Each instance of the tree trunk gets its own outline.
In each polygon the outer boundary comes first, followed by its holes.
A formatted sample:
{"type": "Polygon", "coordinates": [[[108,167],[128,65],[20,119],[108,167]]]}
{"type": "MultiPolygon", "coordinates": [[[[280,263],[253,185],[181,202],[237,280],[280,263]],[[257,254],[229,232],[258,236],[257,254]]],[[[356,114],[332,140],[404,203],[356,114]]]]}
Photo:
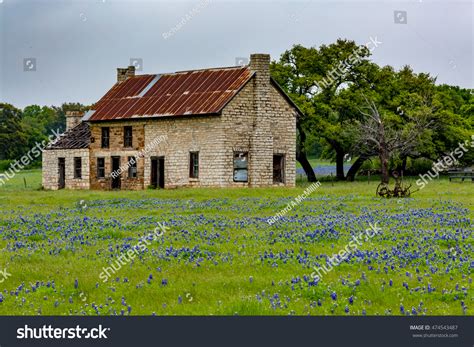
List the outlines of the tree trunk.
{"type": "Polygon", "coordinates": [[[298,162],[302,165],[303,170],[304,170],[308,180],[308,182],[316,182],[317,180],[313,169],[310,163],[307,158],[306,153],[304,152],[297,151],[296,160],[297,158],[298,162]]]}
{"type": "Polygon", "coordinates": [[[297,143],[296,154],[296,158],[301,165],[307,177],[308,182],[317,182],[316,176],[311,165],[308,160],[307,157],[304,144],[305,144],[306,136],[304,131],[299,121],[297,121],[297,128],[299,133],[299,137],[297,143]]]}
{"type": "Polygon", "coordinates": [[[397,164],[396,170],[401,176],[401,173],[406,171],[407,159],[406,155],[405,157],[402,158],[402,162],[398,165],[397,164]]]}
{"type": "Polygon", "coordinates": [[[353,182],[355,178],[355,176],[363,164],[368,158],[364,156],[361,156],[357,158],[357,159],[353,164],[348,171],[346,176],[346,180],[353,182]]]}
{"type": "Polygon", "coordinates": [[[402,161],[402,165],[401,167],[400,174],[404,174],[406,171],[407,161],[407,157],[405,156],[402,161]]]}
{"type": "Polygon", "coordinates": [[[336,179],[339,180],[345,180],[344,169],[344,156],[345,154],[343,149],[339,142],[335,140],[326,138],[326,141],[329,143],[336,153],[336,179]]]}
{"type": "Polygon", "coordinates": [[[387,150],[384,148],[382,148],[379,153],[379,157],[381,164],[381,182],[384,183],[388,184],[389,182],[389,167],[388,169],[389,163],[389,158],[387,150]]]}
{"type": "Polygon", "coordinates": [[[345,180],[344,169],[344,151],[337,149],[336,152],[336,179],[339,180],[345,180]]]}
{"type": "Polygon", "coordinates": [[[390,154],[387,145],[385,135],[384,124],[380,120],[380,116],[378,115],[379,119],[378,132],[379,136],[378,136],[380,144],[379,149],[379,157],[381,164],[381,182],[388,184],[389,182],[389,162],[390,154]]]}

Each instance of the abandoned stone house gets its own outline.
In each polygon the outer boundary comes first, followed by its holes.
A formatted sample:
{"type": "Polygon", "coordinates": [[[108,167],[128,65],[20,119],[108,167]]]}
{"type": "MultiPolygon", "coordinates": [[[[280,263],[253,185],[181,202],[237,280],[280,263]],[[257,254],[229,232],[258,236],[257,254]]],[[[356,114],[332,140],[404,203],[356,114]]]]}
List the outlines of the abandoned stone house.
{"type": "Polygon", "coordinates": [[[43,152],[43,188],[48,189],[144,189],[148,187],[170,188],[188,186],[229,187],[263,187],[284,185],[295,186],[296,117],[302,113],[271,77],[269,72],[270,56],[265,54],[251,54],[249,65],[241,67],[217,68],[150,75],[135,75],[135,67],[117,68],[117,82],[88,112],[67,112],[66,132],[43,152]]]}

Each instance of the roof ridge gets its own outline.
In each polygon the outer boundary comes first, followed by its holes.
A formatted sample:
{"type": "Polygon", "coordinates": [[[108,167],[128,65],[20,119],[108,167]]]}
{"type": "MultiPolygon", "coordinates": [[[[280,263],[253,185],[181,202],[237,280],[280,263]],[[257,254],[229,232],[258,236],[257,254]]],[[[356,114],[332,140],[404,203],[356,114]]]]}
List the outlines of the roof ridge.
{"type": "Polygon", "coordinates": [[[198,71],[204,71],[215,70],[234,69],[241,69],[248,68],[247,64],[246,66],[237,66],[219,67],[214,67],[197,69],[185,70],[177,71],[173,73],[180,73],[198,71]]]}
{"type": "Polygon", "coordinates": [[[172,75],[180,73],[192,72],[207,71],[215,70],[236,69],[242,69],[247,68],[250,66],[246,65],[244,66],[238,66],[218,67],[213,67],[196,69],[184,70],[177,71],[171,72],[164,72],[156,73],[142,74],[136,75],[129,78],[135,78],[152,76],[163,75],[172,75]]]}

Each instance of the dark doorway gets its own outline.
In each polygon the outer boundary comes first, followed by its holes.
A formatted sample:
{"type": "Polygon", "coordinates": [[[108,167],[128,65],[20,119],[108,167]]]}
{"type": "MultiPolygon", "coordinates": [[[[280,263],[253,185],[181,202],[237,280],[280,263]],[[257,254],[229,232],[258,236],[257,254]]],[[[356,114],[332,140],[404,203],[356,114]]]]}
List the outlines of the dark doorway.
{"type": "Polygon", "coordinates": [[[284,170],[285,166],[284,155],[279,154],[275,154],[273,157],[273,182],[276,183],[284,183],[284,170]]]}
{"type": "MultiPolygon", "coordinates": [[[[111,185],[112,189],[120,189],[121,187],[121,174],[117,174],[112,176],[112,181],[111,185]]],[[[114,172],[119,173],[120,165],[120,157],[115,156],[113,157],[112,158],[112,172],[114,172]]]]}
{"type": "Polygon", "coordinates": [[[154,188],[164,188],[164,174],[165,170],[164,157],[151,157],[151,186],[154,188]]]}
{"type": "Polygon", "coordinates": [[[65,158],[58,158],[58,165],[59,177],[58,188],[60,189],[64,189],[65,187],[65,158]]]}

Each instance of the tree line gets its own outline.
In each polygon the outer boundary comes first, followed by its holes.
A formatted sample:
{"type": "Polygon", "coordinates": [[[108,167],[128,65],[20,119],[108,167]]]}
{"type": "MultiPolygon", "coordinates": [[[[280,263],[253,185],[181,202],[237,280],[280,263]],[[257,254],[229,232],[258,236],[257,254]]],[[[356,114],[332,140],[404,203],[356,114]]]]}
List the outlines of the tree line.
{"type": "MultiPolygon", "coordinates": [[[[12,161],[21,157],[37,144],[47,139],[54,131],[61,133],[65,131],[66,118],[65,117],[66,111],[73,110],[84,110],[88,107],[78,103],[65,103],[59,107],[53,106],[41,106],[35,105],[27,106],[22,110],[6,103],[0,103],[0,170],[6,170],[12,161]]],[[[39,166],[41,162],[41,158],[37,158],[30,166],[39,166]]]]}
{"type": "MultiPolygon", "coordinates": [[[[357,45],[354,41],[339,39],[335,43],[318,47],[305,47],[297,44],[282,54],[278,60],[271,63],[271,75],[290,96],[305,115],[297,119],[297,159],[304,169],[309,181],[317,181],[307,155],[317,147],[321,156],[336,161],[336,179],[353,181],[357,173],[365,163],[373,158],[378,158],[383,181],[388,180],[389,170],[406,171],[408,161],[423,159],[432,162],[456,148],[459,142],[470,140],[474,129],[474,90],[446,85],[436,85],[436,78],[427,73],[416,73],[407,65],[398,70],[390,66],[380,66],[370,60],[371,51],[367,45],[357,45]],[[350,169],[344,173],[344,162],[347,157],[353,157],[350,169]]],[[[473,165],[474,159],[472,151],[462,158],[460,165],[473,165]]]]}

